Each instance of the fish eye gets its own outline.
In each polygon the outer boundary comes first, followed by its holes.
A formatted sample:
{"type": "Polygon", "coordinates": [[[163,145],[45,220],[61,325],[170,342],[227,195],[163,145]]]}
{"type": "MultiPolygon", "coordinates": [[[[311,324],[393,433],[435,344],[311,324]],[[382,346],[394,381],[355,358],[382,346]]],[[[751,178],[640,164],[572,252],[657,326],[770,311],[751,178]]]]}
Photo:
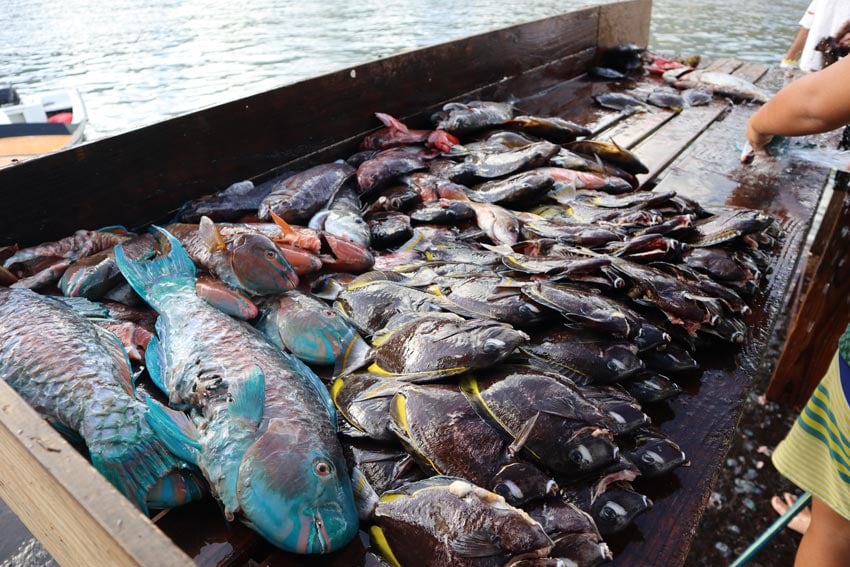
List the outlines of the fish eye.
{"type": "Polygon", "coordinates": [[[276,254],[277,255],[275,251],[270,249],[268,249],[265,251],[265,255],[268,259],[272,259],[276,258],[276,254]]]}
{"type": "Polygon", "coordinates": [[[606,505],[600,510],[599,514],[601,518],[605,520],[612,521],[616,520],[618,517],[617,511],[610,506],[606,505]]]}
{"type": "Polygon", "coordinates": [[[314,469],[317,475],[321,477],[325,477],[331,474],[333,470],[331,464],[325,461],[319,460],[314,465],[314,469]]]}

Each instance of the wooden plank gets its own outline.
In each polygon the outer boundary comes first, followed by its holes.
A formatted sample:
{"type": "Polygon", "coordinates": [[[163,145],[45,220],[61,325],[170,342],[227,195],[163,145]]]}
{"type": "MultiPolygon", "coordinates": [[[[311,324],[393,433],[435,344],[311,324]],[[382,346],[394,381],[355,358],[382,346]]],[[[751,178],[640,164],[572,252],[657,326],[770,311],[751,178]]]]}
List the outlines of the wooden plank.
{"type": "Polygon", "coordinates": [[[127,565],[192,566],[191,560],[110,484],[72,447],[4,382],[0,379],[0,452],[3,456],[0,480],[0,496],[61,565],[127,565]]]}
{"type": "Polygon", "coordinates": [[[850,322],[850,264],[846,260],[846,252],[850,243],[850,195],[845,191],[834,191],[832,209],[836,211],[821,227],[818,238],[825,243],[822,253],[814,258],[815,262],[812,277],[797,311],[790,324],[785,345],[781,353],[766,391],[766,398],[799,409],[803,407],[827,370],[836,349],[838,339],[850,322]]]}
{"type": "Polygon", "coordinates": [[[648,168],[649,173],[639,175],[638,179],[642,186],[650,183],[687,148],[698,137],[713,123],[728,112],[729,106],[723,103],[715,102],[710,105],[685,109],[673,120],[669,121],[652,133],[652,136],[646,139],[631,149],[648,168]]]}

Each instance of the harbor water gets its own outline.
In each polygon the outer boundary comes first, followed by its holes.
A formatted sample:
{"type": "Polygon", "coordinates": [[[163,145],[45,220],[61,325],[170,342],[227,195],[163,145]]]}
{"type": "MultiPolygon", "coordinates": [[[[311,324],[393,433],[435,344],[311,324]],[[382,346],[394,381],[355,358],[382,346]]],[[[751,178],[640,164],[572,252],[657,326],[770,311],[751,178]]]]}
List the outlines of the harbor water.
{"type": "MultiPolygon", "coordinates": [[[[92,140],[378,58],[569,11],[593,3],[586,0],[546,0],[518,2],[503,0],[361,0],[357,2],[301,2],[290,0],[193,0],[111,0],[3,0],[0,5],[0,84],[11,81],[22,94],[75,85],[81,92],[90,117],[86,138],[92,140]]],[[[729,57],[760,63],[779,63],[797,28],[807,0],[654,0],[652,14],[650,48],[664,54],[700,54],[708,58],[729,57]]]]}

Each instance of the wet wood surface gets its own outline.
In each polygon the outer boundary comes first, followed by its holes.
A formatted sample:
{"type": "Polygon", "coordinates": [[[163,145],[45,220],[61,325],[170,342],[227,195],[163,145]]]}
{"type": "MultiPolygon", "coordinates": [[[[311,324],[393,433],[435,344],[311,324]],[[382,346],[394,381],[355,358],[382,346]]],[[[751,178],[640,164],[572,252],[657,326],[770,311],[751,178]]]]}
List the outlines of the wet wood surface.
{"type": "MultiPolygon", "coordinates": [[[[375,110],[397,115],[414,127],[422,127],[432,111],[448,100],[513,99],[523,113],[558,116],[589,126],[599,140],[611,139],[632,150],[651,167],[650,173],[639,177],[646,190],[675,191],[706,206],[735,205],[763,210],[779,218],[787,234],[777,248],[767,285],[747,319],[749,333],[742,349],[729,348],[700,354],[701,372],[683,380],[684,394],[649,410],[654,423],[686,451],[692,463],[659,482],[637,481],[636,486],[656,503],[625,533],[609,540],[617,566],[682,565],[731,442],[742,408],[797,269],[806,236],[829,172],[806,163],[748,169],[738,163],[745,121],[757,107],[717,98],[711,105],[674,112],[660,109],[628,116],[596,106],[591,97],[604,92],[650,89],[661,84],[657,77],[645,77],[636,83],[591,79],[583,73],[593,59],[599,42],[617,43],[616,22],[625,17],[648,24],[650,2],[641,0],[614,5],[608,10],[590,8],[548,20],[446,44],[418,53],[393,57],[251,97],[9,168],[0,173],[0,187],[14,187],[0,213],[0,243],[32,244],[64,236],[79,228],[122,223],[133,229],[166,216],[186,200],[218,190],[247,177],[260,182],[282,172],[349,155],[364,134],[376,127],[375,110]]],[[[155,525],[199,565],[363,566],[368,539],[362,536],[341,552],[321,557],[297,557],[277,551],[244,526],[225,522],[216,503],[209,501],[158,515],[155,525]]],[[[729,60],[713,61],[711,69],[736,74],[774,90],[782,84],[779,70],[729,60]]]]}

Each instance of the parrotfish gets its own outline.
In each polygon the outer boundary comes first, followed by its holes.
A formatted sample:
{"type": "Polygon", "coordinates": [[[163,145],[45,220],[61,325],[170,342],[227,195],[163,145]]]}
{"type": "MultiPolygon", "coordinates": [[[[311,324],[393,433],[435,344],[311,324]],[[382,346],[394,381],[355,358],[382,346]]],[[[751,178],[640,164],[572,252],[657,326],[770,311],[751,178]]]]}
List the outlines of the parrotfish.
{"type": "Polygon", "coordinates": [[[303,363],[267,341],[258,330],[211,307],[195,294],[195,266],[176,238],[166,231],[155,227],[164,256],[131,259],[122,246],[115,249],[119,268],[136,291],[158,312],[157,333],[147,348],[146,361],[152,380],[168,395],[170,404],[189,413],[169,409],[148,397],[149,419],[174,450],[198,465],[223,505],[228,520],[238,517],[279,548],[298,553],[329,553],[347,544],[358,531],[358,516],[341,446],[336,436],[336,415],[330,396],[318,377],[303,363]]]}
{"type": "Polygon", "coordinates": [[[203,494],[203,484],[194,484],[186,463],[170,452],[147,422],[145,405],[133,396],[131,382],[131,367],[120,341],[114,334],[96,325],[64,304],[26,289],[0,288],[0,379],[4,380],[61,432],[81,437],[88,449],[93,466],[140,509],[147,512],[149,495],[154,506],[161,507],[176,504],[175,499],[186,501],[203,494]]]}

